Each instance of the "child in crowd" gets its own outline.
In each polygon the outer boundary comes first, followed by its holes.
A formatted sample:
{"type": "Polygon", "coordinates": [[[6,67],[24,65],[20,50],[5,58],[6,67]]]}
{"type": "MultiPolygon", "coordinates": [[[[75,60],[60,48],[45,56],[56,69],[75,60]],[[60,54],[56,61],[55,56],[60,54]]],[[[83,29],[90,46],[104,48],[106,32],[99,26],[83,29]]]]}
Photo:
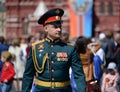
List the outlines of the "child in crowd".
{"type": "Polygon", "coordinates": [[[13,59],[13,55],[7,51],[3,51],[1,54],[1,61],[3,62],[2,71],[0,78],[2,92],[10,92],[12,85],[12,83],[15,73],[13,64],[11,62],[12,57],[13,59]]]}
{"type": "Polygon", "coordinates": [[[101,88],[101,92],[118,92],[118,88],[117,90],[118,86],[117,88],[118,84],[117,86],[119,79],[119,75],[116,68],[116,64],[113,62],[112,62],[110,63],[109,64],[107,69],[107,73],[104,73],[103,76],[102,84],[101,88]]]}

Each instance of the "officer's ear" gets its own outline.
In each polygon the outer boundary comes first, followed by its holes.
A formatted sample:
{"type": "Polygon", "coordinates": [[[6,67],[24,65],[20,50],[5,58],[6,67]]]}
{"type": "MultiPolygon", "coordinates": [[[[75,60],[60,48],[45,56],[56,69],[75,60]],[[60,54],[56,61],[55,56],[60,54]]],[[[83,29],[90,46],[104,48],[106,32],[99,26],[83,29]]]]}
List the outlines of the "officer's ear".
{"type": "Polygon", "coordinates": [[[46,24],[44,27],[44,31],[47,32],[48,32],[48,28],[46,24]]]}

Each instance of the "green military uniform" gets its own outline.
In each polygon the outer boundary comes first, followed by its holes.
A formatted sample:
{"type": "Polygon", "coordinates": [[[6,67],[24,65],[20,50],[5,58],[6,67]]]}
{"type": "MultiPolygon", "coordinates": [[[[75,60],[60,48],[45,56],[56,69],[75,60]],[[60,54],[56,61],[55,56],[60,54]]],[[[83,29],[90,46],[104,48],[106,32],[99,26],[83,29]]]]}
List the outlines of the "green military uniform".
{"type": "MultiPolygon", "coordinates": [[[[71,67],[73,72],[76,84],[77,84],[78,92],[86,92],[86,86],[85,77],[80,59],[76,50],[74,46],[69,45],[61,41],[59,38],[55,40],[54,38],[52,42],[47,36],[47,38],[43,40],[32,44],[31,48],[30,49],[30,54],[27,60],[25,71],[23,77],[22,92],[30,92],[33,81],[33,79],[36,73],[37,73],[36,79],[37,77],[37,83],[35,87],[35,92],[72,92],[72,89],[70,85],[69,70],[70,66],[71,67]]],[[[56,21],[61,21],[61,17],[63,14],[64,13],[62,9],[57,8],[49,11],[44,14],[38,21],[39,24],[43,24],[45,27],[46,29],[47,23],[54,23],[51,25],[56,25],[55,22],[56,21]]],[[[58,26],[57,25],[56,30],[53,27],[54,31],[55,32],[61,29],[61,26],[58,26]]],[[[61,23],[59,24],[61,25],[61,23]]]]}
{"type": "Polygon", "coordinates": [[[77,85],[79,92],[86,92],[85,89],[85,78],[80,60],[75,48],[72,46],[64,43],[60,40],[57,40],[51,43],[49,39],[45,39],[45,40],[38,42],[34,44],[33,45],[30,52],[30,55],[27,61],[26,68],[24,73],[23,82],[23,88],[22,92],[30,92],[31,87],[33,79],[34,76],[37,71],[38,75],[37,78],[38,80],[37,85],[35,91],[36,92],[73,92],[70,90],[72,90],[70,86],[69,80],[69,70],[70,66],[72,67],[75,78],[75,81],[77,85]],[[56,82],[60,82],[59,83],[63,82],[66,83],[66,86],[58,85],[58,87],[55,87],[57,86],[53,84],[56,82]],[[46,83],[44,86],[44,82],[51,82],[51,84],[50,85],[46,83]],[[60,91],[56,91],[59,89],[60,89],[60,91]],[[41,83],[40,85],[39,82],[41,83]],[[41,81],[39,81],[40,79],[41,81]],[[27,89],[26,87],[27,85],[27,89]],[[38,90],[40,91],[37,91],[38,90]]]}

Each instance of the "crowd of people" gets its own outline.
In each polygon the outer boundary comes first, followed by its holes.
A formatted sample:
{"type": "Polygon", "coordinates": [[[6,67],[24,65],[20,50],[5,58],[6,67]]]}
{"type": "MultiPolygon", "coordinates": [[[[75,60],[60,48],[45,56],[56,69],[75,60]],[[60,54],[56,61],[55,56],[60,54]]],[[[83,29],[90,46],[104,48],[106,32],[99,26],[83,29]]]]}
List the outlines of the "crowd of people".
{"type": "MultiPolygon", "coordinates": [[[[96,90],[89,84],[96,80],[99,82],[99,85],[101,92],[120,92],[114,90],[119,90],[119,86],[120,86],[119,82],[120,64],[120,46],[119,48],[120,42],[120,34],[118,33],[113,36],[113,34],[109,32],[110,33],[100,33],[98,38],[89,38],[82,36],[78,37],[74,42],[69,40],[69,33],[64,31],[62,33],[62,38],[61,38],[64,42],[75,45],[81,60],[84,72],[86,77],[87,91],[88,92],[92,92],[92,90],[96,90]],[[101,60],[95,58],[96,54],[97,55],[99,56],[101,60]],[[95,68],[95,67],[99,68],[100,66],[101,70],[95,68]],[[95,65],[95,63],[96,62],[99,64],[95,65]],[[101,62],[101,64],[98,63],[101,62]],[[109,91],[104,91],[107,90],[109,91]],[[110,91],[113,90],[115,91],[110,91]]],[[[39,32],[35,34],[39,37],[36,38],[36,36],[29,36],[28,39],[15,38],[12,40],[12,44],[10,41],[7,45],[6,42],[4,45],[4,37],[0,37],[0,58],[1,56],[0,65],[0,72],[1,78],[0,80],[1,84],[1,88],[3,87],[3,90],[9,90],[9,91],[0,91],[3,92],[9,92],[12,86],[12,83],[15,89],[15,92],[18,91],[18,92],[22,90],[22,81],[23,75],[25,68],[26,61],[28,56],[29,56],[30,47],[32,44],[33,43],[39,40],[44,39],[45,36],[44,35],[42,39],[41,36],[41,32],[39,32]],[[4,83],[7,83],[5,82],[9,82],[8,88],[8,89],[3,86],[4,83]],[[8,71],[6,71],[7,75],[6,75],[4,71],[4,67],[8,67],[8,71]],[[5,65],[8,63],[2,63],[3,62],[9,62],[8,65],[10,63],[10,67],[5,65]],[[3,80],[8,76],[10,75],[9,79],[5,80],[3,80]],[[6,60],[4,61],[3,58],[6,58],[6,60]],[[10,69],[10,73],[9,71],[10,69]]],[[[75,86],[74,82],[73,84],[70,84],[73,86],[73,90],[76,90],[74,86],[75,86]]],[[[35,85],[35,83],[32,84],[35,85]]]]}
{"type": "MultiPolygon", "coordinates": [[[[54,34],[52,34],[52,29],[49,33],[49,29],[54,27],[52,27],[53,25],[56,30],[60,31],[61,27],[61,23],[60,20],[56,22],[46,22],[45,17],[38,23],[40,24],[44,24],[45,29],[45,33],[44,31],[40,32],[37,32],[36,35],[30,35],[27,39],[25,38],[13,38],[12,41],[5,41],[4,37],[0,36],[0,92],[10,92],[12,87],[16,88],[15,89],[15,92],[26,92],[30,91],[31,88],[31,92],[34,92],[34,87],[36,86],[35,92],[37,92],[37,90],[40,90],[41,86],[49,87],[49,82],[44,82],[46,81],[50,81],[46,79],[49,78],[49,74],[47,77],[48,72],[52,73],[55,71],[56,73],[55,77],[59,75],[63,72],[65,76],[59,76],[59,79],[56,79],[57,80],[61,81],[62,79],[64,80],[68,80],[69,79],[67,73],[69,68],[69,71],[69,75],[71,81],[72,91],[75,92],[83,92],[78,89],[80,89],[87,92],[120,92],[120,59],[120,33],[113,34],[112,32],[107,32],[99,33],[98,37],[87,38],[89,37],[80,36],[73,40],[69,40],[70,36],[68,31],[63,30],[60,37],[58,33],[54,34]],[[39,67],[37,62],[36,57],[38,58],[41,57],[46,63],[46,65],[39,67]],[[38,55],[31,55],[31,46],[36,46],[37,49],[32,49],[33,52],[37,50],[39,50],[39,51],[35,53],[41,53],[37,56],[38,55]],[[54,38],[53,35],[58,35],[58,39],[59,37],[64,42],[60,42],[59,40],[54,39],[54,43],[49,39],[47,38],[54,38]],[[48,43],[49,41],[51,46],[55,44],[57,46],[56,47],[53,53],[49,48],[54,48],[52,47],[45,47],[49,45],[48,43]],[[56,69],[56,72],[55,70],[51,69],[51,64],[55,64],[54,63],[51,59],[56,60],[56,58],[59,63],[55,62],[56,66],[52,67],[56,69]],[[27,83],[31,83],[31,79],[32,81],[32,87],[27,83]],[[84,83],[84,76],[85,74],[85,78],[86,86],[84,83]],[[45,39],[45,43],[43,45],[43,39],[45,39]],[[56,52],[56,56],[53,54],[58,50],[59,52],[56,52]],[[33,58],[34,62],[32,62],[31,58],[33,58]],[[45,48],[46,52],[44,54],[44,49],[45,48]],[[74,46],[75,50],[71,47],[74,46]],[[46,32],[48,32],[48,35],[46,35],[46,32]],[[38,81],[37,78],[41,78],[38,81]],[[60,52],[61,48],[63,51],[60,52]],[[44,57],[41,56],[45,54],[44,57]],[[71,65],[70,70],[69,67],[70,65],[71,65]],[[48,61],[51,60],[51,63],[48,61]],[[33,72],[33,71],[37,71],[38,72],[33,72]],[[48,54],[47,50],[49,50],[48,54]],[[65,61],[69,61],[69,63],[67,62],[65,61]],[[72,65],[71,63],[70,61],[72,61],[72,65]],[[52,58],[56,57],[55,59],[52,58]],[[42,23],[40,22],[43,21],[42,23]],[[44,22],[45,21],[46,25],[44,22]],[[44,73],[42,72],[45,71],[44,73]],[[44,81],[41,80],[46,80],[44,81]]],[[[55,79],[54,80],[50,75],[51,81],[59,85],[57,90],[63,90],[59,92],[65,92],[69,91],[70,92],[69,81],[65,81],[64,85],[69,87],[60,89],[62,85],[61,86],[61,82],[55,82],[55,79]]],[[[57,11],[56,9],[48,12],[45,14],[53,14],[51,12],[57,11]]],[[[61,17],[63,12],[61,9],[59,14],[61,17]]],[[[47,89],[43,88],[43,90],[53,90],[51,89],[47,89]]],[[[55,13],[54,15],[55,17],[56,12],[55,13]]],[[[53,15],[49,16],[53,17],[53,15]]]]}
{"type": "Polygon", "coordinates": [[[86,77],[87,87],[87,92],[119,92],[120,85],[119,85],[120,63],[120,33],[113,34],[112,32],[108,32],[104,33],[100,33],[98,38],[92,38],[90,39],[82,36],[78,37],[75,43],[75,45],[80,56],[82,63],[84,72],[86,77]],[[93,84],[98,84],[96,85],[91,85],[93,84]]]}

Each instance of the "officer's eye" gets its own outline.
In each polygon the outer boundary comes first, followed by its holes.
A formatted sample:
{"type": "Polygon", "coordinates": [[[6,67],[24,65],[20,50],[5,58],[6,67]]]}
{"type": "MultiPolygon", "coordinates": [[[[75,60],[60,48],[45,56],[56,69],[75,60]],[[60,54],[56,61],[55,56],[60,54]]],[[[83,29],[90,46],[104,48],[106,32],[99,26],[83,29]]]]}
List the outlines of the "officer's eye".
{"type": "Polygon", "coordinates": [[[61,28],[63,26],[59,25],[54,25],[54,28],[61,28]]]}

